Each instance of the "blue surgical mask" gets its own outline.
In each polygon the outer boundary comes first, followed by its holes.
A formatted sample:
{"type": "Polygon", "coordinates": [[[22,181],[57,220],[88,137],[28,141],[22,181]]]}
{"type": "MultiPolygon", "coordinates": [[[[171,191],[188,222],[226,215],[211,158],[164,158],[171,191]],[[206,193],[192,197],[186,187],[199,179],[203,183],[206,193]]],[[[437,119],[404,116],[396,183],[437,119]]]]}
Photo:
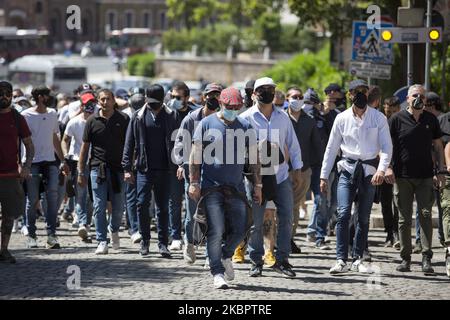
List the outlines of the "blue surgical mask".
{"type": "Polygon", "coordinates": [[[179,110],[183,108],[183,104],[182,101],[174,98],[169,101],[168,106],[169,108],[175,110],[179,110]]]}
{"type": "Polygon", "coordinates": [[[289,102],[289,109],[290,107],[292,111],[297,112],[301,110],[303,103],[303,101],[302,100],[290,99],[289,102]]]}
{"type": "Polygon", "coordinates": [[[237,118],[239,112],[240,111],[236,110],[223,109],[223,116],[227,121],[232,122],[237,118]]]}

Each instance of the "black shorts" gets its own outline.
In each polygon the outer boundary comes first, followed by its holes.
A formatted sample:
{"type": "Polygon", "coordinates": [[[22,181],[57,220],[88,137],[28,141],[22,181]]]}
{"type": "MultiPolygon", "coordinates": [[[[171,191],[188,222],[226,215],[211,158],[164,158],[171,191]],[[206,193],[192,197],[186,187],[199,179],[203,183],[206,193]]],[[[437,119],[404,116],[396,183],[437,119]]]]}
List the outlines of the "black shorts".
{"type": "Polygon", "coordinates": [[[5,179],[0,177],[0,200],[2,216],[7,217],[11,217],[14,219],[20,218],[19,217],[24,214],[25,207],[24,198],[25,197],[22,185],[17,178],[9,178],[5,179]]]}

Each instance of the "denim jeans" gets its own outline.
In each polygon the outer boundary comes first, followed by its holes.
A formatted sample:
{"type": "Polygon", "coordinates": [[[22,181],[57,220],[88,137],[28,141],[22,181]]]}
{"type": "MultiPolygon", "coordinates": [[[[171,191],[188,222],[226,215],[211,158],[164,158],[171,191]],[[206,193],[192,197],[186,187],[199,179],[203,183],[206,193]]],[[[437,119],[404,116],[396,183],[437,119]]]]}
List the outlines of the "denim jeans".
{"type": "Polygon", "coordinates": [[[189,178],[189,165],[183,165],[184,169],[185,192],[185,200],[186,214],[184,226],[185,228],[185,242],[192,244],[194,243],[193,234],[194,221],[193,219],[197,206],[197,202],[189,197],[189,193],[188,193],[190,181],[189,178]]]}
{"type": "Polygon", "coordinates": [[[69,214],[73,212],[74,212],[75,208],[75,197],[69,197],[67,200],[67,202],[64,207],[64,213],[69,214]]]}
{"type": "Polygon", "coordinates": [[[349,221],[351,216],[352,204],[358,191],[358,201],[357,224],[355,232],[355,238],[353,246],[352,258],[357,259],[363,257],[363,253],[367,243],[369,224],[369,219],[375,193],[375,188],[371,183],[372,175],[365,177],[363,182],[362,193],[358,189],[357,185],[352,184],[351,174],[344,170],[339,175],[337,190],[337,213],[338,211],[336,230],[337,243],[336,247],[337,259],[341,259],[344,261],[348,261],[349,235],[349,221]]]}
{"type": "Polygon", "coordinates": [[[307,234],[315,234],[317,231],[317,222],[318,218],[321,214],[321,212],[326,212],[326,195],[322,194],[320,190],[320,175],[321,167],[312,167],[311,179],[311,183],[310,188],[314,196],[314,202],[310,219],[307,229],[307,234]]]}
{"type": "Polygon", "coordinates": [[[137,193],[137,210],[139,225],[139,231],[141,234],[144,241],[150,240],[150,220],[149,207],[151,200],[152,194],[151,192],[153,187],[156,206],[157,228],[159,245],[168,245],[168,225],[169,221],[168,214],[168,204],[169,198],[168,194],[169,190],[169,175],[168,171],[150,171],[146,173],[137,173],[136,185],[137,193]]]}
{"type": "Polygon", "coordinates": [[[118,232],[120,227],[123,212],[124,188],[123,173],[118,173],[118,181],[121,191],[118,193],[114,193],[112,186],[112,180],[111,172],[109,168],[106,169],[106,180],[101,183],[97,183],[98,171],[98,167],[91,168],[91,181],[94,204],[94,213],[96,229],[96,238],[98,242],[107,241],[107,235],[108,231],[107,226],[106,206],[107,208],[108,195],[111,202],[112,209],[111,218],[109,222],[109,227],[113,233],[118,232]]]}
{"type": "MultiPolygon", "coordinates": [[[[292,216],[293,204],[293,197],[292,184],[289,178],[277,185],[275,199],[273,200],[277,209],[277,250],[275,255],[278,262],[287,261],[291,250],[291,242],[293,215],[292,216]]],[[[249,256],[252,263],[259,265],[263,264],[262,258],[264,254],[263,228],[264,212],[266,207],[267,201],[260,205],[252,200],[253,218],[253,225],[251,229],[250,237],[248,247],[249,256]]]]}
{"type": "Polygon", "coordinates": [[[182,199],[184,192],[184,180],[178,180],[175,172],[170,171],[169,174],[170,191],[169,196],[169,213],[170,231],[170,235],[173,240],[181,240],[181,231],[182,227],[181,216],[181,211],[182,199]]]}
{"type": "Polygon", "coordinates": [[[338,185],[337,173],[333,171],[330,175],[329,178],[328,192],[325,194],[322,193],[318,202],[318,207],[321,208],[316,215],[316,243],[325,240],[327,233],[327,227],[332,215],[336,211],[337,205],[337,183],[338,185]]]}
{"type": "MultiPolygon", "coordinates": [[[[54,165],[50,165],[48,168],[48,177],[46,189],[46,197],[47,207],[44,211],[47,231],[47,235],[56,235],[56,227],[58,208],[57,209],[58,187],[58,179],[59,171],[58,167],[54,165]]],[[[26,181],[27,191],[26,216],[26,224],[30,236],[35,237],[36,235],[36,205],[39,200],[39,187],[41,178],[34,176],[26,181]]],[[[39,174],[39,165],[33,164],[31,168],[31,174],[35,175],[39,174]]]]}
{"type": "MultiPolygon", "coordinates": [[[[75,207],[75,211],[77,215],[79,226],[86,226],[91,224],[92,214],[88,209],[88,187],[81,187],[77,182],[76,187],[76,192],[75,203],[76,201],[75,207]]],[[[90,173],[87,167],[85,170],[85,176],[90,173]]]]}
{"type": "MultiPolygon", "coordinates": [[[[125,197],[126,203],[126,211],[128,219],[132,234],[134,234],[139,231],[139,225],[137,211],[137,198],[136,183],[133,184],[125,183],[126,187],[125,197]]],[[[136,172],[134,175],[136,176],[136,172]]]]}
{"type": "Polygon", "coordinates": [[[226,198],[221,192],[212,192],[203,198],[203,203],[206,213],[208,227],[207,238],[207,250],[210,263],[211,275],[223,274],[225,270],[221,261],[222,258],[227,259],[232,257],[235,249],[243,239],[245,235],[247,221],[246,208],[246,204],[240,199],[234,197],[226,198]],[[226,228],[228,225],[228,231],[226,228]],[[225,233],[225,239],[223,239],[225,233]]]}

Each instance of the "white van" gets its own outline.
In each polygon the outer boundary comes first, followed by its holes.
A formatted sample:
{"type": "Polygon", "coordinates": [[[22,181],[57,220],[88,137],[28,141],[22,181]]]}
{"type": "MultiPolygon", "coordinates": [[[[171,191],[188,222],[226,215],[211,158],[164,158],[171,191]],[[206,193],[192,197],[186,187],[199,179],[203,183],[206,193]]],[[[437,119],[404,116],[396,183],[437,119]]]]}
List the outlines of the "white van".
{"type": "Polygon", "coordinates": [[[25,93],[30,93],[32,88],[39,85],[46,85],[54,91],[63,93],[72,94],[75,89],[81,84],[87,82],[87,70],[86,66],[81,59],[74,57],[38,55],[31,55],[19,58],[9,64],[8,71],[8,79],[12,82],[14,86],[22,89],[25,93]]]}

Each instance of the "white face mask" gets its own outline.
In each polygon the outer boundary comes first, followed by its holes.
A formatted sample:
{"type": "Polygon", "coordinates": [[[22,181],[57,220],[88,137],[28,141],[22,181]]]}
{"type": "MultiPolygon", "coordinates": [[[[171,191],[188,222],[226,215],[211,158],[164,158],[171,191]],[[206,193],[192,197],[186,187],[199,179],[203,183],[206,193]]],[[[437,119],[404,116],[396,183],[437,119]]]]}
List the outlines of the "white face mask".
{"type": "Polygon", "coordinates": [[[297,112],[301,110],[303,104],[303,100],[290,99],[289,102],[289,108],[293,109],[292,110],[292,111],[297,112]]]}

